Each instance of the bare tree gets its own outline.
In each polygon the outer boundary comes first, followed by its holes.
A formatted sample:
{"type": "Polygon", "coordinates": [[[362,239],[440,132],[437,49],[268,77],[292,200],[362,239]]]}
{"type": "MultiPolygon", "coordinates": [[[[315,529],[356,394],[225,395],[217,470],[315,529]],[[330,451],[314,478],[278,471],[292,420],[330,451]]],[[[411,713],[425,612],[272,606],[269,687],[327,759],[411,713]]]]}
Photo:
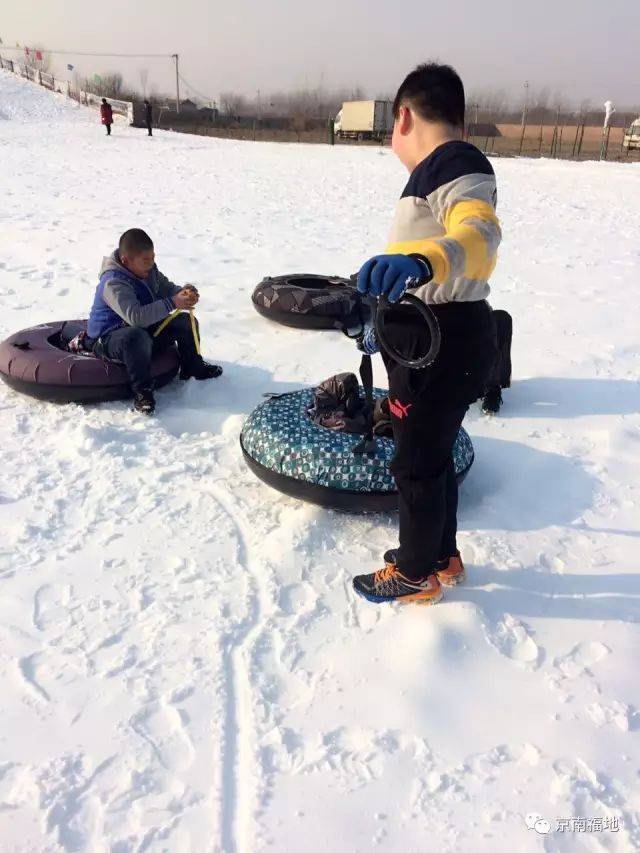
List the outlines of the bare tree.
{"type": "Polygon", "coordinates": [[[118,72],[107,72],[99,75],[95,75],[91,78],[84,78],[81,82],[81,88],[85,91],[104,97],[122,100],[131,101],[139,99],[139,95],[135,90],[124,85],[122,74],[118,72]]]}
{"type": "Polygon", "coordinates": [[[142,88],[144,98],[148,97],[147,96],[147,87],[148,75],[149,73],[147,68],[141,68],[139,71],[139,76],[142,88]]]}
{"type": "Polygon", "coordinates": [[[247,99],[242,95],[228,91],[220,94],[220,103],[222,113],[228,116],[239,117],[246,113],[247,99]]]}

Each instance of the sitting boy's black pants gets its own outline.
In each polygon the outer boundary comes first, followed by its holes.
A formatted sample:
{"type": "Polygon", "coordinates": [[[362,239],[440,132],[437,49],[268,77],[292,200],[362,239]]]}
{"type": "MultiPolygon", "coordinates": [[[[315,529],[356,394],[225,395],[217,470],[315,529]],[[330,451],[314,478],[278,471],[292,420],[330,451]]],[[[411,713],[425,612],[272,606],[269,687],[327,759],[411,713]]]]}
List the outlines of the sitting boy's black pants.
{"type": "MultiPolygon", "coordinates": [[[[397,566],[406,577],[417,580],[437,571],[437,561],[456,554],[457,510],[458,492],[452,455],[453,446],[468,407],[483,391],[496,355],[494,322],[488,305],[485,301],[431,306],[439,322],[442,339],[440,352],[434,364],[422,370],[409,369],[399,365],[383,352],[389,378],[389,395],[396,452],[391,467],[399,493],[400,548],[397,557],[397,566]]],[[[399,305],[385,323],[390,343],[405,356],[414,358],[427,352],[428,334],[413,309],[399,305]]]]}
{"type": "Polygon", "coordinates": [[[147,329],[127,326],[109,333],[101,338],[101,350],[96,350],[102,355],[111,360],[123,362],[128,373],[132,389],[135,393],[152,388],[151,361],[153,353],[167,348],[173,344],[177,344],[182,369],[188,373],[201,364],[202,360],[197,352],[192,330],[190,317],[188,313],[177,314],[156,338],[152,336],[158,324],[147,329]]]}

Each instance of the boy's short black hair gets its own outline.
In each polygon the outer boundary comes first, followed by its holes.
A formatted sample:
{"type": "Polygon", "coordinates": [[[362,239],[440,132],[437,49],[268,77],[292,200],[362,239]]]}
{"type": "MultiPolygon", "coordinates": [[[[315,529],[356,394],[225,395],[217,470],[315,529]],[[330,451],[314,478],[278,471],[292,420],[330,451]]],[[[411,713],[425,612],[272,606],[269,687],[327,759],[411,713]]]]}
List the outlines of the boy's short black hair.
{"type": "Polygon", "coordinates": [[[445,122],[456,127],[464,126],[465,104],[464,86],[460,77],[451,66],[434,63],[427,63],[418,66],[405,79],[398,90],[393,105],[394,115],[397,119],[401,105],[409,107],[426,121],[445,122]]]}
{"type": "Polygon", "coordinates": [[[134,256],[146,251],[153,250],[154,246],[152,241],[146,232],[141,229],[136,228],[125,231],[120,238],[118,250],[120,255],[130,256],[134,256]]]}

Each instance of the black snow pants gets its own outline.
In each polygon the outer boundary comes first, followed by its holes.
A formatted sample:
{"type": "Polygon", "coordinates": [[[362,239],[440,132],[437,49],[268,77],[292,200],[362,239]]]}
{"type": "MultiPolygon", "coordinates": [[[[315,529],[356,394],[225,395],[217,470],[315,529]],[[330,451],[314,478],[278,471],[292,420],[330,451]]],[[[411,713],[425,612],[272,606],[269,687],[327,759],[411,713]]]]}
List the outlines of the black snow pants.
{"type": "MultiPolygon", "coordinates": [[[[430,367],[420,370],[405,368],[383,353],[389,379],[389,396],[396,452],[391,467],[399,494],[399,537],[398,568],[407,577],[416,580],[436,571],[438,561],[456,553],[458,491],[452,455],[453,446],[468,406],[483,393],[496,357],[496,341],[494,320],[488,302],[465,302],[431,306],[439,322],[442,341],[439,355],[430,367]]],[[[414,358],[426,352],[428,345],[428,332],[413,308],[400,305],[389,315],[385,323],[389,342],[406,357],[414,358]]]]}

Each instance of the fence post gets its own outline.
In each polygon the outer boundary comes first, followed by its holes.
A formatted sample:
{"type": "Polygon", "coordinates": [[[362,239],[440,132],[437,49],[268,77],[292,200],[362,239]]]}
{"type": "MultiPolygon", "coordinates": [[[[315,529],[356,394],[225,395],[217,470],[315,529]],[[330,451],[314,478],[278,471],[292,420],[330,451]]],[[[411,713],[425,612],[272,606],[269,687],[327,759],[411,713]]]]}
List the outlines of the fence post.
{"type": "Polygon", "coordinates": [[[520,136],[519,155],[521,156],[523,151],[523,147],[526,129],[526,124],[523,123],[522,127],[521,138],[520,136]]]}
{"type": "Polygon", "coordinates": [[[335,131],[333,118],[329,117],[327,122],[328,132],[328,145],[335,145],[335,131]]]}
{"type": "Polygon", "coordinates": [[[610,132],[611,128],[609,124],[606,129],[607,130],[603,130],[600,155],[600,160],[606,160],[608,151],[610,132]]]}

